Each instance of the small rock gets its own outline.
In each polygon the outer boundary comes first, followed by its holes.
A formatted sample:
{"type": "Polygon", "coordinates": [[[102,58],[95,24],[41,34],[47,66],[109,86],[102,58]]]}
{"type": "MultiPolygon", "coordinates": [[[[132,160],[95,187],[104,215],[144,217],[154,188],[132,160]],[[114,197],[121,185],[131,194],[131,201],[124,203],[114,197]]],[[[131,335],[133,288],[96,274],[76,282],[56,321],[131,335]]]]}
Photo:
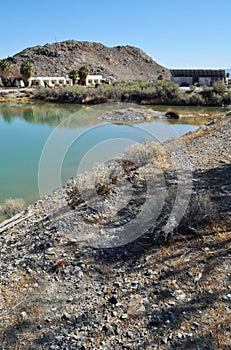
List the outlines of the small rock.
{"type": "Polygon", "coordinates": [[[81,270],[78,270],[78,272],[77,270],[75,274],[76,276],[77,277],[80,279],[83,278],[84,274],[81,270]]]}
{"type": "Polygon", "coordinates": [[[194,321],[193,324],[195,327],[199,327],[201,325],[199,323],[194,321]]]}
{"type": "Polygon", "coordinates": [[[114,286],[120,288],[121,287],[121,283],[116,281],[113,283],[114,286]]]}
{"type": "Polygon", "coordinates": [[[175,319],[175,315],[172,311],[168,311],[168,314],[171,322],[172,321],[175,319]]]}
{"type": "Polygon", "coordinates": [[[113,296],[108,299],[108,302],[113,305],[115,305],[119,302],[118,301],[117,297],[113,295],[113,296]]]}
{"type": "Polygon", "coordinates": [[[110,335],[114,333],[113,330],[112,326],[108,323],[106,323],[103,327],[103,329],[106,335],[110,335]]]}
{"type": "Polygon", "coordinates": [[[124,319],[122,320],[127,319],[128,315],[127,314],[123,314],[121,317],[121,319],[124,319]]]}
{"type": "Polygon", "coordinates": [[[27,318],[27,314],[26,311],[22,311],[20,315],[23,321],[24,320],[27,318]]]}
{"type": "Polygon", "coordinates": [[[126,335],[128,338],[132,338],[133,337],[133,333],[131,331],[127,331],[126,335]]]}
{"type": "Polygon", "coordinates": [[[114,331],[116,335],[119,335],[121,332],[121,330],[118,326],[117,324],[115,327],[115,331],[114,331]]]}
{"type": "Polygon", "coordinates": [[[71,319],[71,315],[69,313],[65,312],[64,312],[62,316],[62,319],[68,320],[71,319]]]}
{"type": "Polygon", "coordinates": [[[168,340],[168,337],[165,337],[161,339],[161,341],[163,344],[167,344],[168,340]]]}
{"type": "Polygon", "coordinates": [[[198,272],[200,273],[195,274],[197,275],[195,276],[193,281],[195,282],[193,283],[196,283],[201,279],[202,275],[202,273],[198,272]]]}

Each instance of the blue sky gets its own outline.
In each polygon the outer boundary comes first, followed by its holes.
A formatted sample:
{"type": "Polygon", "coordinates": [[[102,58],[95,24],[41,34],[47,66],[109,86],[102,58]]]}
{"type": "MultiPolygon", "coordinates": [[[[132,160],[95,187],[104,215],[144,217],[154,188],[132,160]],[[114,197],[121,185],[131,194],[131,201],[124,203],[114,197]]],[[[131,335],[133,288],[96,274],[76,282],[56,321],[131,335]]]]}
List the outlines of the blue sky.
{"type": "Polygon", "coordinates": [[[11,56],[27,47],[71,39],[98,42],[108,46],[127,45],[132,45],[142,49],[157,62],[169,68],[231,68],[231,44],[230,40],[231,30],[231,0],[84,0],[13,0],[9,1],[1,1],[0,10],[0,58],[11,56]]]}

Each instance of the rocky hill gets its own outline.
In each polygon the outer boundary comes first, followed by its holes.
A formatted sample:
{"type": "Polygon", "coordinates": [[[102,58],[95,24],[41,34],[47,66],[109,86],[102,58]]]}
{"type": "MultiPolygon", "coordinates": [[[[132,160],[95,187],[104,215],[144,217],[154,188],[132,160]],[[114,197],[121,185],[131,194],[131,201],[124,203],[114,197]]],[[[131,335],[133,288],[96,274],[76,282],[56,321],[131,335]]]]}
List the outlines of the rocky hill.
{"type": "Polygon", "coordinates": [[[91,74],[101,74],[104,79],[112,81],[115,80],[133,80],[137,79],[152,80],[157,79],[158,75],[163,75],[167,80],[170,76],[170,71],[166,68],[158,64],[150,57],[140,49],[132,46],[125,46],[107,47],[99,43],[87,42],[83,42],[71,40],[27,48],[8,59],[12,62],[12,64],[19,66],[25,60],[31,61],[34,65],[34,76],[66,76],[71,69],[78,69],[83,65],[87,65],[91,74]]]}

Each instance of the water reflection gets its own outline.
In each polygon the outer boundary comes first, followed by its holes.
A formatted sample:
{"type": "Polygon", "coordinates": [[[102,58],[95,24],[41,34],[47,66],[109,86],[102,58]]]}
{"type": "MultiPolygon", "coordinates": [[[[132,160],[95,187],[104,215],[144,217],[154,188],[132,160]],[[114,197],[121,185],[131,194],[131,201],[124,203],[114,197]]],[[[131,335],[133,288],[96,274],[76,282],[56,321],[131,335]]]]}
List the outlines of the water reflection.
{"type": "Polygon", "coordinates": [[[225,112],[225,109],[220,108],[208,107],[165,106],[150,106],[142,107],[132,104],[124,104],[120,103],[116,104],[105,104],[94,106],[86,106],[71,104],[40,103],[39,103],[28,102],[30,103],[0,104],[0,117],[2,116],[5,122],[10,123],[17,117],[20,117],[29,123],[33,123],[52,126],[57,126],[70,115],[82,111],[78,115],[79,117],[74,120],[68,125],[65,127],[73,128],[86,125],[91,125],[97,123],[97,117],[104,113],[118,109],[133,107],[140,108],[148,108],[162,112],[173,111],[182,117],[178,120],[168,120],[169,123],[174,124],[180,124],[199,125],[204,123],[211,115],[215,115],[219,116],[225,112]]]}
{"type": "MultiPolygon", "coordinates": [[[[75,175],[79,164],[83,156],[93,145],[109,139],[130,139],[136,142],[142,142],[147,139],[153,140],[154,135],[159,142],[179,136],[195,128],[208,117],[196,116],[207,113],[208,115],[221,113],[221,110],[212,109],[184,108],[185,115],[194,115],[194,117],[187,117],[172,121],[157,120],[148,122],[124,124],[119,123],[106,123],[97,117],[110,111],[131,107],[136,108],[145,108],[132,104],[108,104],[93,106],[83,106],[66,104],[32,103],[23,103],[19,104],[0,104],[0,204],[7,198],[23,197],[28,204],[39,198],[38,189],[38,165],[45,143],[58,125],[58,141],[55,153],[59,154],[60,147],[72,137],[75,141],[67,152],[63,163],[62,174],[63,184],[69,178],[75,175]],[[144,131],[138,133],[137,126],[144,131]]],[[[178,107],[160,106],[153,106],[148,108],[164,111],[175,110],[178,107]]],[[[48,167],[52,167],[55,157],[48,162],[48,167]]],[[[182,110],[177,110],[179,114],[183,114],[182,110]]]]}
{"type": "MultiPolygon", "coordinates": [[[[73,128],[85,126],[94,125],[102,122],[98,120],[98,117],[104,113],[112,111],[118,109],[125,108],[124,104],[105,104],[94,106],[86,106],[66,104],[32,103],[25,103],[21,104],[10,104],[0,105],[0,114],[7,123],[11,123],[14,119],[19,117],[30,123],[52,126],[52,127],[57,126],[65,121],[65,128],[73,128]],[[71,115],[75,115],[75,117],[68,121],[65,120],[71,115]]],[[[130,107],[132,105],[127,103],[126,107],[130,107]]],[[[138,105],[137,108],[141,108],[138,105]]]]}
{"type": "Polygon", "coordinates": [[[48,104],[49,103],[24,103],[22,104],[8,104],[0,105],[0,114],[6,122],[11,122],[17,117],[21,117],[29,123],[43,124],[51,126],[57,126],[64,119],[71,114],[76,112],[82,108],[81,106],[48,104]]]}

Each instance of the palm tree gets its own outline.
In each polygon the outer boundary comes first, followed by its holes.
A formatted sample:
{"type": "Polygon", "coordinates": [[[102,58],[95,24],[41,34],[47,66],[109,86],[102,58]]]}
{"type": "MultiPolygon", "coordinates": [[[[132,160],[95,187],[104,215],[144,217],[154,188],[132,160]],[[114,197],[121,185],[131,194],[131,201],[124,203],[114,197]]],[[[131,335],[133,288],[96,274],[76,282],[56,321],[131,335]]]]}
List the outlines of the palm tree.
{"type": "Polygon", "coordinates": [[[28,61],[24,61],[24,63],[23,61],[20,67],[20,72],[22,75],[24,79],[24,83],[26,87],[27,86],[29,85],[29,78],[32,77],[33,73],[33,65],[32,63],[28,61]]]}
{"type": "Polygon", "coordinates": [[[9,74],[11,66],[10,62],[6,59],[2,59],[1,61],[0,59],[0,77],[4,86],[7,86],[9,78],[9,74]]]}
{"type": "Polygon", "coordinates": [[[6,59],[2,59],[1,61],[0,59],[0,70],[3,71],[7,71],[9,70],[11,66],[10,62],[6,59]]]}
{"type": "Polygon", "coordinates": [[[88,67],[84,65],[85,66],[80,67],[79,72],[78,70],[78,74],[80,79],[80,84],[82,85],[86,85],[86,80],[87,76],[89,73],[88,67]]]}
{"type": "Polygon", "coordinates": [[[78,77],[78,71],[76,70],[71,70],[68,75],[71,80],[72,78],[73,84],[73,85],[77,83],[76,82],[78,77]]]}

